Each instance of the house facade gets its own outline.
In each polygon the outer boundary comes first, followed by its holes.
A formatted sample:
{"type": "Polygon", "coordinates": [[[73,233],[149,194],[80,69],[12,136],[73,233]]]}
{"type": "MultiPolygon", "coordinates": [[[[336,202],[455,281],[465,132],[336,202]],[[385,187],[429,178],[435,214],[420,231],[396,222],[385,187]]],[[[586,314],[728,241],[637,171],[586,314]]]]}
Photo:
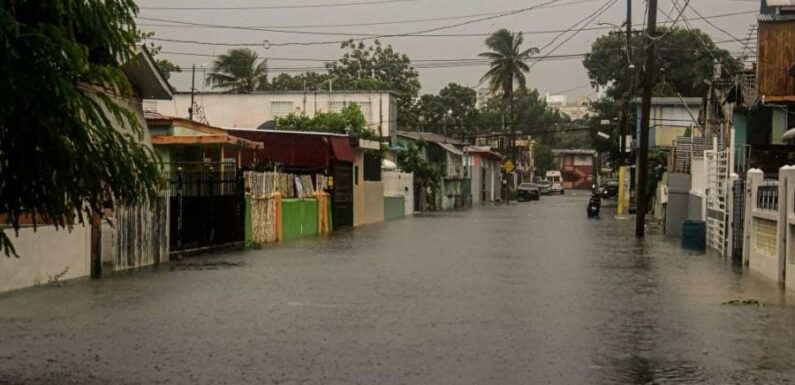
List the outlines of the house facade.
{"type": "MultiPolygon", "coordinates": [[[[370,130],[384,139],[394,139],[397,125],[397,110],[396,93],[389,91],[339,91],[327,92],[279,91],[277,92],[257,92],[249,94],[232,94],[216,92],[205,92],[194,95],[194,120],[199,120],[217,127],[230,128],[262,128],[271,129],[275,128],[275,119],[292,114],[305,115],[311,118],[318,113],[338,112],[344,108],[346,104],[353,103],[359,106],[370,130]]],[[[149,107],[154,111],[165,115],[188,119],[192,98],[190,93],[176,93],[172,100],[149,103],[149,107]]]]}
{"type": "Polygon", "coordinates": [[[490,146],[468,146],[465,150],[466,155],[464,159],[466,169],[471,180],[470,186],[471,190],[472,204],[483,204],[502,200],[501,178],[502,180],[501,166],[503,155],[492,150],[490,146]]]}
{"type": "Polygon", "coordinates": [[[561,149],[557,150],[552,150],[558,164],[562,175],[562,187],[565,189],[590,189],[595,180],[597,168],[597,154],[595,150],[581,149],[561,149]]]}
{"type": "MultiPolygon", "coordinates": [[[[651,101],[649,139],[649,148],[668,150],[672,148],[677,137],[685,136],[688,131],[695,136],[702,136],[697,132],[699,112],[702,108],[703,99],[699,97],[689,97],[685,98],[675,97],[654,97],[651,101]]],[[[641,127],[640,121],[641,113],[641,99],[634,99],[637,120],[636,127],[641,127]]],[[[639,148],[641,144],[637,140],[634,148],[639,148]]],[[[639,128],[636,134],[636,138],[640,137],[639,128]]]]}
{"type": "MultiPolygon", "coordinates": [[[[397,131],[397,142],[399,147],[404,147],[411,143],[422,142],[426,143],[423,156],[439,171],[440,179],[439,183],[440,189],[432,199],[435,208],[443,210],[449,210],[471,206],[472,202],[471,187],[471,182],[468,170],[464,165],[464,149],[465,145],[462,141],[431,132],[419,132],[397,131]]],[[[415,203],[421,206],[424,202],[420,197],[425,195],[418,191],[415,195],[415,203]]],[[[422,211],[422,207],[418,207],[416,211],[422,211]]]]}

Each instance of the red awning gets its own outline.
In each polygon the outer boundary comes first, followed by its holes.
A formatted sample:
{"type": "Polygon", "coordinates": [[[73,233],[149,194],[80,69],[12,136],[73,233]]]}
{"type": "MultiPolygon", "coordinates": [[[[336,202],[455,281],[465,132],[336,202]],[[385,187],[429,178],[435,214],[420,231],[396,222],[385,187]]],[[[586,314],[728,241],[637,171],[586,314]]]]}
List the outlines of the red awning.
{"type": "Polygon", "coordinates": [[[328,139],[331,147],[332,153],[331,155],[337,160],[342,161],[353,163],[355,162],[355,156],[348,137],[329,137],[328,139]]]}
{"type": "MultiPolygon", "coordinates": [[[[260,130],[252,130],[230,129],[229,134],[262,143],[265,148],[259,152],[258,161],[269,163],[277,163],[283,167],[307,169],[322,169],[327,168],[332,154],[328,139],[336,139],[338,138],[324,135],[260,130]]],[[[353,153],[348,144],[348,150],[352,159],[353,153]]],[[[348,137],[337,137],[346,141],[348,137]]]]}

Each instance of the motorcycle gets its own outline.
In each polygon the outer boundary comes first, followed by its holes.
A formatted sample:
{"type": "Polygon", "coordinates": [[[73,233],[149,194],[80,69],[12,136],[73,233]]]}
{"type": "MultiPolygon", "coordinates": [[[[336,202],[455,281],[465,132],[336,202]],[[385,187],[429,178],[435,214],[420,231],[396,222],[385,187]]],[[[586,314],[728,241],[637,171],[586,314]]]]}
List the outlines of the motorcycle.
{"type": "Polygon", "coordinates": [[[594,189],[591,195],[588,205],[587,210],[587,214],[589,218],[599,217],[599,215],[601,204],[601,199],[598,190],[594,189]]]}

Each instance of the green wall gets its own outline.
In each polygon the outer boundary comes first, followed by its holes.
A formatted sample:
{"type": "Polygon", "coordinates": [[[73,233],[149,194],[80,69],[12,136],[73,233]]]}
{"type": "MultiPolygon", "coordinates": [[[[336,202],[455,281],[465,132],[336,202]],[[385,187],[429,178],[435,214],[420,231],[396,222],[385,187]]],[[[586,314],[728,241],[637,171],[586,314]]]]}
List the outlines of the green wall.
{"type": "Polygon", "coordinates": [[[405,213],[405,197],[384,197],[384,219],[389,220],[396,219],[404,217],[405,213]]]}
{"type": "Polygon", "coordinates": [[[282,239],[286,241],[296,239],[305,236],[318,234],[318,202],[314,199],[307,199],[303,200],[297,199],[282,199],[282,239]]]}

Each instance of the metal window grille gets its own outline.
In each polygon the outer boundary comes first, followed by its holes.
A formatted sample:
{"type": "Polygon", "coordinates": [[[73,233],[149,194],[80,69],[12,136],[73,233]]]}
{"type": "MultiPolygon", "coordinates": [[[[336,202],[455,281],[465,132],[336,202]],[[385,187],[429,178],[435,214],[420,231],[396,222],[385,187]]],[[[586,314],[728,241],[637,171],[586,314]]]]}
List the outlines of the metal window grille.
{"type": "Polygon", "coordinates": [[[778,210],[779,197],[778,196],[778,185],[770,183],[764,185],[758,186],[757,191],[757,200],[756,204],[758,209],[769,210],[778,210]]]}
{"type": "Polygon", "coordinates": [[[293,110],[294,106],[293,101],[272,101],[271,104],[271,112],[274,118],[284,117],[294,112],[293,110]]]}

